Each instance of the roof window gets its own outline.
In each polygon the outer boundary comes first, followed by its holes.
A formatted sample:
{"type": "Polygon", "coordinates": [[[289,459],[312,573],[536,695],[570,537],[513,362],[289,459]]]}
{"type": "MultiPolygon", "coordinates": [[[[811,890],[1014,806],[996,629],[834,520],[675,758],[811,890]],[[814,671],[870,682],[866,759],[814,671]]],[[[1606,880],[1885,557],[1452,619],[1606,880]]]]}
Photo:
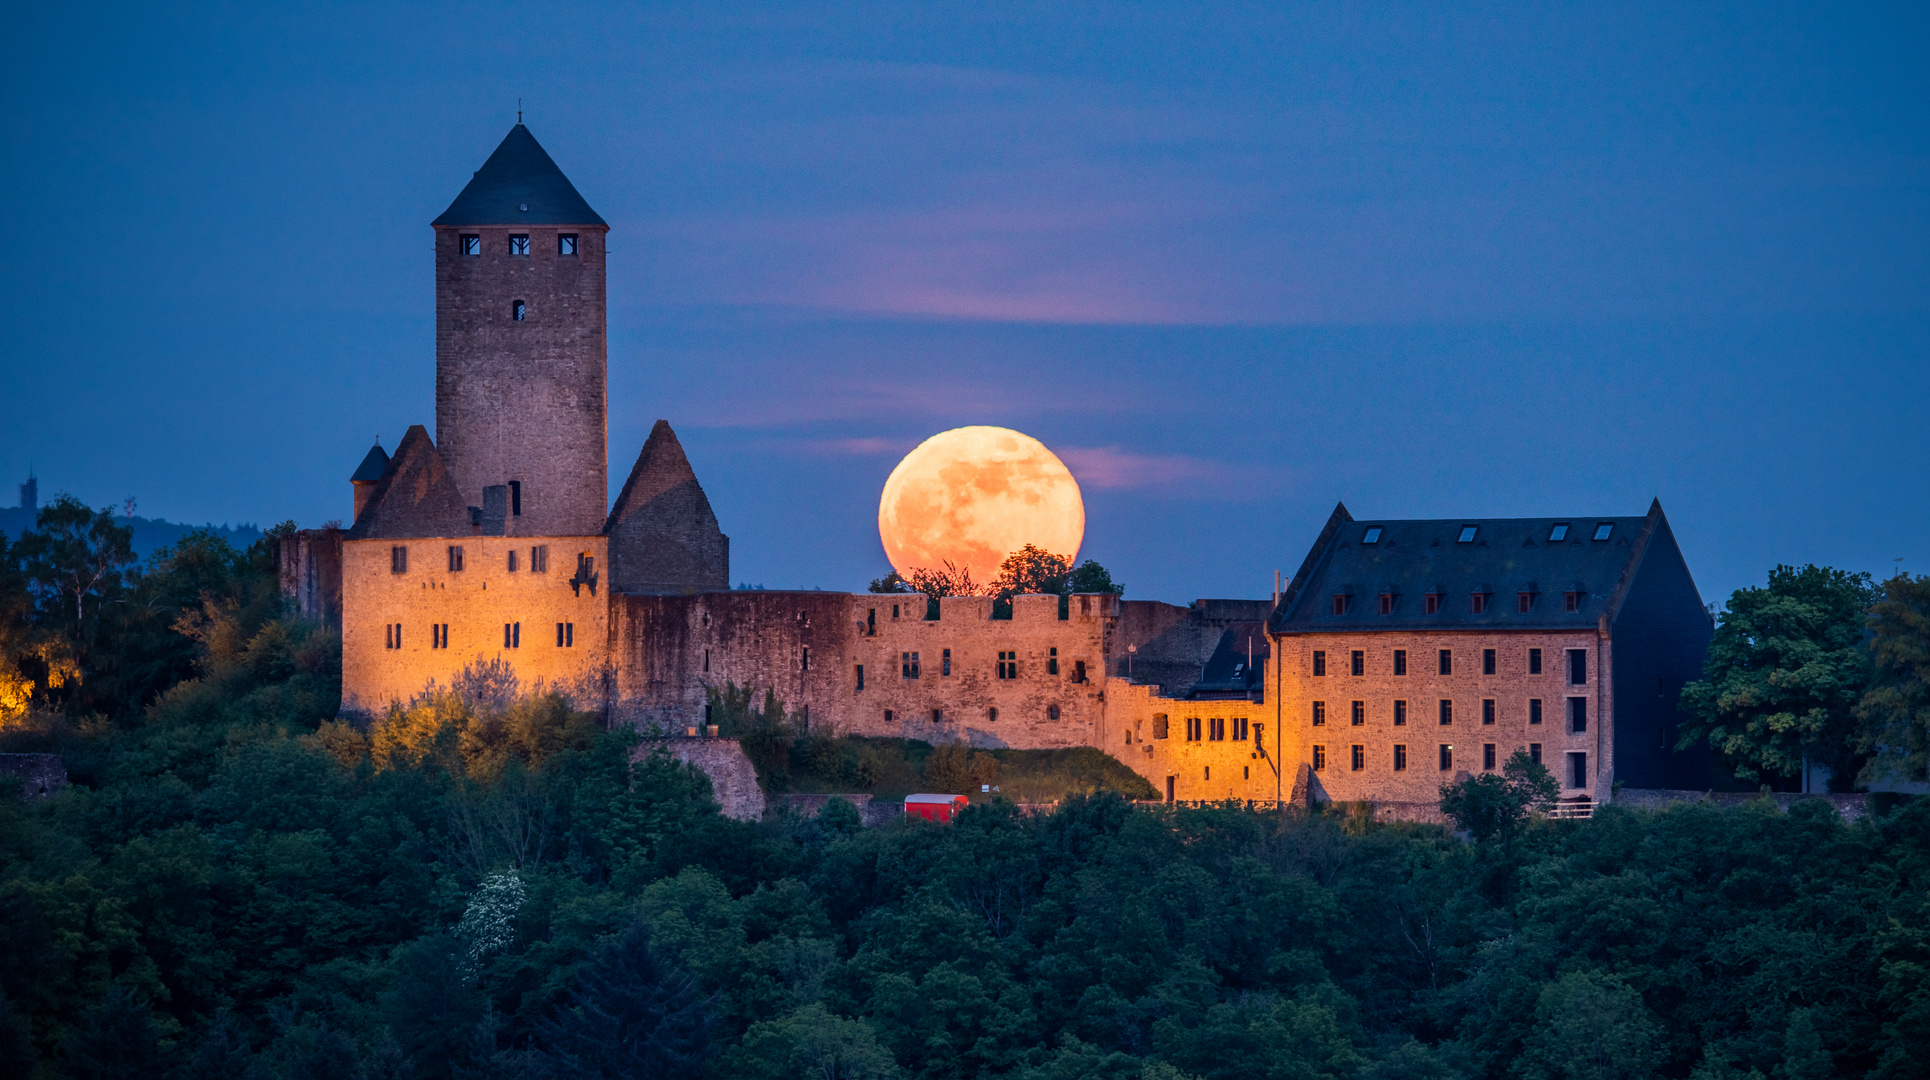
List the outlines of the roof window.
{"type": "Polygon", "coordinates": [[[1474,541],[1478,531],[1478,526],[1474,525],[1463,525],[1460,530],[1457,543],[1470,543],[1474,541]]]}
{"type": "Polygon", "coordinates": [[[1551,529],[1548,538],[1548,542],[1554,543],[1564,541],[1566,537],[1569,527],[1568,523],[1555,523],[1551,529]]]}
{"type": "Polygon", "coordinates": [[[1593,541],[1604,541],[1610,538],[1613,528],[1613,522],[1599,522],[1596,527],[1593,536],[1593,541]]]}
{"type": "Polygon", "coordinates": [[[1377,543],[1383,531],[1381,527],[1375,526],[1367,528],[1361,541],[1363,545],[1371,545],[1377,543]]]}

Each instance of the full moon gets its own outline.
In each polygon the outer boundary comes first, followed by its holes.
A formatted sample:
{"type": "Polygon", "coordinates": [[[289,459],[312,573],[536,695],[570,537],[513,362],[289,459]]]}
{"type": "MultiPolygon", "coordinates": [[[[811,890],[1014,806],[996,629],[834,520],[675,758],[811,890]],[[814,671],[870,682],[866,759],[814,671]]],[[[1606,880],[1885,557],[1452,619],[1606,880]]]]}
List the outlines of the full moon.
{"type": "Polygon", "coordinates": [[[908,576],[913,568],[941,568],[946,561],[969,570],[975,583],[990,583],[1006,556],[1029,543],[1072,560],[1082,543],[1085,520],[1080,488],[1064,463],[1038,440],[1014,430],[989,426],[970,426],[942,432],[919,445],[898,464],[885,483],[879,507],[879,531],[888,559],[900,574],[908,576]]]}

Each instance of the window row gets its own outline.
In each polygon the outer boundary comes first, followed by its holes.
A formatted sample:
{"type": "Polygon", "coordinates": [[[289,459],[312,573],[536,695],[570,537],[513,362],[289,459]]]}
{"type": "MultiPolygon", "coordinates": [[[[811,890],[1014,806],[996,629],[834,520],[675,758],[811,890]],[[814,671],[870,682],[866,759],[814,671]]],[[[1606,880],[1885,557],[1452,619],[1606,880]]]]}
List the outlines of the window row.
{"type": "MultiPolygon", "coordinates": [[[[1588,724],[1588,697],[1569,697],[1564,699],[1566,720],[1570,734],[1586,733],[1588,724]]],[[[1480,723],[1484,726],[1494,726],[1500,717],[1497,699],[1485,698],[1480,701],[1480,723]]],[[[1349,726],[1364,726],[1367,721],[1367,703],[1361,699],[1348,702],[1347,715],[1349,726]]],[[[1453,699],[1438,699],[1436,713],[1438,726],[1451,726],[1455,719],[1455,705],[1453,699]]],[[[1393,727],[1407,726],[1410,703],[1403,698],[1392,701],[1390,712],[1393,727]]],[[[1311,701],[1309,716],[1310,726],[1317,728],[1328,725],[1328,704],[1324,701],[1311,701]]],[[[1543,724],[1544,710],[1543,698],[1531,698],[1526,701],[1525,715],[1528,725],[1543,724]]]]}
{"type": "MultiPolygon", "coordinates": [[[[533,545],[529,550],[527,561],[528,573],[546,573],[548,566],[548,545],[533,545]]],[[[448,545],[446,550],[447,570],[452,573],[464,571],[467,564],[464,545],[448,545]]],[[[405,545],[392,545],[391,550],[391,572],[395,574],[407,573],[409,564],[409,548],[405,545]]],[[[524,564],[519,548],[507,551],[506,567],[509,572],[518,572],[524,564]]],[[[520,484],[511,483],[513,514],[520,514],[520,484]]]]}
{"type": "MultiPolygon", "coordinates": [[[[1478,590],[1469,594],[1468,609],[1471,614],[1486,614],[1491,611],[1494,592],[1478,590]]],[[[1516,592],[1516,614],[1531,614],[1538,610],[1540,595],[1538,591],[1523,590],[1516,592]]],[[[1422,596],[1423,613],[1427,615],[1441,614],[1447,606],[1447,594],[1431,591],[1422,596]]],[[[1392,592],[1377,593],[1377,614],[1384,616],[1395,615],[1400,607],[1400,594],[1392,592]]],[[[1331,614],[1338,616],[1349,614],[1353,610],[1354,596],[1350,591],[1331,595],[1331,614]]],[[[1585,593],[1579,590],[1568,590],[1563,593],[1562,609],[1565,614],[1579,611],[1585,593]]]]}
{"type": "MultiPolygon", "coordinates": [[[[1566,752],[1566,786],[1570,788],[1588,787],[1587,752],[1566,752]]],[[[1354,743],[1348,749],[1348,771],[1358,772],[1367,770],[1368,747],[1354,743]]],[[[1454,744],[1437,744],[1437,765],[1439,771],[1448,772],[1455,768],[1454,744]]],[[[1498,768],[1498,750],[1496,744],[1488,743],[1481,746],[1481,769],[1491,773],[1498,768]]],[[[1408,767],[1408,748],[1406,744],[1395,744],[1392,748],[1390,763],[1393,771],[1405,771],[1408,767]]],[[[1326,745],[1316,744],[1311,747],[1311,769],[1324,772],[1328,766],[1328,754],[1326,745]]],[[[1529,743],[1526,748],[1533,763],[1542,764],[1542,743],[1529,743]]]]}
{"type": "MultiPolygon", "coordinates": [[[[1056,704],[1046,706],[1045,719],[1052,721],[1059,721],[1063,715],[1061,706],[1056,704]]],[[[938,724],[946,722],[946,714],[944,708],[932,708],[929,713],[931,723],[938,724]]],[[[896,710],[887,709],[882,711],[885,723],[894,723],[903,719],[896,710]]],[[[988,707],[984,713],[986,721],[995,723],[1000,720],[1000,710],[996,707],[988,707]]]]}
{"type": "MultiPolygon", "coordinates": [[[[1461,544],[1475,544],[1480,534],[1481,525],[1476,524],[1463,524],[1458,530],[1456,543],[1461,544]]],[[[1570,531],[1570,522],[1558,522],[1551,525],[1545,541],[1549,543],[1566,542],[1570,531]]],[[[1592,532],[1592,541],[1604,542],[1612,537],[1615,526],[1612,521],[1598,521],[1592,532]]],[[[1384,532],[1383,526],[1369,525],[1364,530],[1361,539],[1362,546],[1378,545],[1384,532]]]]}
{"type": "MultiPolygon", "coordinates": [[[[998,650],[995,665],[995,677],[999,680],[1010,681],[1020,678],[1020,663],[1017,650],[998,650]]],[[[900,653],[899,670],[901,680],[920,680],[923,671],[920,651],[904,651],[900,653]]],[[[1050,647],[1045,663],[1045,675],[1056,678],[1061,672],[1058,647],[1050,647]]],[[[938,672],[942,678],[953,675],[954,662],[951,648],[941,649],[938,672]]],[[[1083,660],[1072,661],[1071,682],[1082,684],[1088,682],[1087,663],[1083,660]]],[[[855,689],[862,691],[866,685],[864,665],[854,665],[855,689]]]]}
{"type": "MultiPolygon", "coordinates": [[[[1570,685],[1586,685],[1588,678],[1588,649],[1567,649],[1565,653],[1567,679],[1570,685]]],[[[1350,650],[1347,659],[1347,672],[1353,676],[1365,676],[1367,672],[1366,650],[1350,650]]],[[[1447,676],[1455,673],[1454,649],[1437,649],[1437,674],[1447,676]]],[[[1483,648],[1480,653],[1481,674],[1494,675],[1498,673],[1498,651],[1494,648],[1483,648]]],[[[1393,649],[1391,655],[1391,675],[1406,676],[1408,672],[1408,649],[1393,649]]],[[[1543,648],[1531,647],[1526,650],[1526,671],[1531,675],[1543,673],[1543,648]]],[[[1311,654],[1311,674],[1316,677],[1326,677],[1328,665],[1327,650],[1313,650],[1311,654]]]]}
{"type": "MultiPolygon", "coordinates": [[[[558,233],[557,238],[557,254],[561,257],[573,257],[578,254],[579,233],[558,233]]],[[[519,257],[527,257],[530,253],[530,238],[528,234],[509,234],[506,254],[519,257]]],[[[478,234],[459,234],[459,249],[464,256],[476,257],[482,255],[482,237],[478,234]]]]}
{"type": "MultiPolygon", "coordinates": [[[[404,647],[404,627],[402,623],[385,623],[385,649],[396,650],[404,647]]],[[[431,623],[429,627],[431,634],[429,647],[433,649],[446,649],[450,647],[448,623],[431,623]]],[[[555,626],[555,646],[561,648],[574,648],[574,624],[570,622],[557,622],[555,626]]],[[[520,648],[520,622],[503,623],[503,648],[508,649],[520,648]]]]}

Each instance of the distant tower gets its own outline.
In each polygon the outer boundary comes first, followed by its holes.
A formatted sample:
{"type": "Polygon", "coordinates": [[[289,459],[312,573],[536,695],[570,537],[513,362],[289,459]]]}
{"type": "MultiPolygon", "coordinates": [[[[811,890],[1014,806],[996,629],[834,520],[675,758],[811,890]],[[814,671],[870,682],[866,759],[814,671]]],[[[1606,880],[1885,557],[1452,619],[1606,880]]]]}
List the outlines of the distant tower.
{"type": "Polygon", "coordinates": [[[605,224],[521,123],[517,123],[434,226],[436,238],[437,398],[436,444],[464,499],[472,506],[485,506],[485,488],[502,487],[507,535],[593,535],[601,532],[606,519],[607,469],[605,224]]]}
{"type": "Polygon", "coordinates": [[[20,508],[31,514],[37,512],[37,478],[30,473],[30,476],[18,486],[20,508]]]}

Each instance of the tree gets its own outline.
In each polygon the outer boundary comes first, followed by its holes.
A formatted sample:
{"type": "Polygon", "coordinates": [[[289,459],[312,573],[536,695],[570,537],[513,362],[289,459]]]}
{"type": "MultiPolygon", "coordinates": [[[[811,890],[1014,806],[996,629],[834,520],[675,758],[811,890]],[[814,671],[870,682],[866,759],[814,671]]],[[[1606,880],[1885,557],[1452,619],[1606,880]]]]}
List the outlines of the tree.
{"type": "Polygon", "coordinates": [[[1005,558],[992,585],[995,595],[1002,600],[1009,601],[1012,596],[1023,594],[1041,594],[1062,595],[1066,594],[1071,571],[1071,559],[1053,554],[1028,543],[1005,558]]]}
{"type": "Polygon", "coordinates": [[[605,943],[578,973],[561,1010],[539,1026],[547,1059],[558,1076],[624,1080],[685,1077],[698,1073],[708,1055],[710,1027],[706,1000],[699,997],[696,978],[683,968],[659,959],[651,947],[650,930],[638,919],[605,943]]]}
{"type": "Polygon", "coordinates": [[[909,582],[894,569],[883,577],[871,581],[868,590],[871,594],[893,594],[910,593],[916,591],[909,582]]]}
{"type": "Polygon", "coordinates": [[[1082,593],[1109,593],[1117,595],[1124,593],[1124,584],[1115,583],[1107,569],[1093,559],[1087,559],[1072,570],[1068,580],[1068,591],[1075,594],[1082,593]]]}
{"type": "Polygon", "coordinates": [[[1687,748],[1704,739],[1744,780],[1799,777],[1806,759],[1829,768],[1832,788],[1848,790],[1866,756],[1860,750],[1855,710],[1869,679],[1870,655],[1861,638],[1875,591],[1869,575],[1810,565],[1799,568],[1780,565],[1771,572],[1767,587],[1736,590],[1710,645],[1702,680],[1688,684],[1681,696],[1683,711],[1692,718],[1683,724],[1678,748],[1687,748]]]}
{"type": "Polygon", "coordinates": [[[969,568],[960,568],[947,559],[941,568],[913,567],[909,576],[911,591],[922,593],[934,601],[943,596],[964,596],[979,595],[985,590],[972,579],[969,568]]]}
{"type": "Polygon", "coordinates": [[[1533,760],[1526,751],[1518,749],[1508,759],[1501,774],[1485,773],[1440,788],[1440,806],[1443,813],[1451,818],[1478,843],[1500,838],[1505,848],[1511,848],[1513,838],[1528,815],[1553,805],[1559,797],[1559,783],[1541,763],[1533,760]]]}
{"type": "Polygon", "coordinates": [[[814,1003],[778,1020],[753,1023],[731,1058],[728,1075],[753,1080],[794,1080],[890,1080],[900,1075],[897,1063],[877,1039],[869,1023],[839,1016],[814,1003]]]}
{"type": "Polygon", "coordinates": [[[927,759],[924,771],[924,782],[934,793],[957,794],[969,794],[979,791],[982,786],[996,784],[998,780],[998,760],[989,754],[972,750],[966,742],[959,741],[934,748],[927,759]]]}
{"type": "Polygon", "coordinates": [[[69,1036],[65,1050],[68,1075],[89,1080],[144,1080],[163,1071],[157,1033],[149,1006],[117,980],[110,984],[104,997],[89,1013],[80,1028],[69,1036]]]}
{"type": "Polygon", "coordinates": [[[1871,685],[1855,709],[1863,728],[1859,749],[1873,755],[1862,778],[1867,781],[1895,774],[1910,780],[1930,779],[1930,576],[1899,575],[1882,584],[1882,597],[1872,608],[1869,621],[1874,672],[1871,685]]]}
{"type": "Polygon", "coordinates": [[[1661,1031],[1645,1007],[1640,994],[1616,977],[1593,972],[1573,972],[1541,990],[1535,1008],[1535,1029],[1528,1039],[1517,1071],[1528,1080],[1632,1080],[1651,1076],[1661,1057],[1659,1043],[1661,1031]]]}
{"type": "Polygon", "coordinates": [[[134,561],[131,528],[115,525],[112,508],[94,512],[72,496],[63,493],[38,513],[35,530],[24,531],[17,546],[28,579],[44,601],[41,612],[44,622],[62,630],[71,644],[81,674],[89,673],[91,648],[99,627],[100,607],[119,597],[125,588],[124,572],[134,561]]]}

